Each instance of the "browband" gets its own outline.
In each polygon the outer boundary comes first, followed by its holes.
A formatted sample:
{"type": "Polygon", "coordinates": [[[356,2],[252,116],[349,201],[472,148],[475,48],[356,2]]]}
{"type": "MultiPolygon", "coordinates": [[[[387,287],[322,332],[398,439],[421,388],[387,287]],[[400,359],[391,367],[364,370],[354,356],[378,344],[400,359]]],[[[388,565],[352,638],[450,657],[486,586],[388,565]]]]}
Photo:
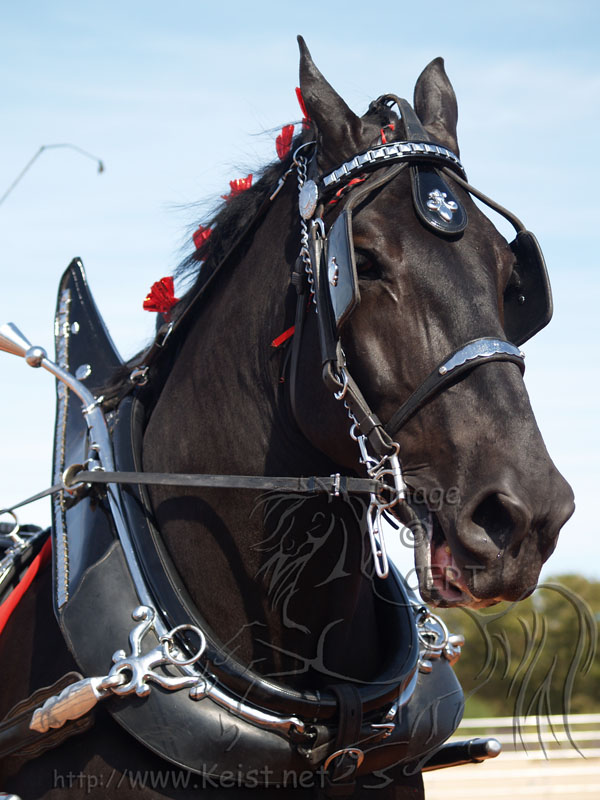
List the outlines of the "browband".
{"type": "Polygon", "coordinates": [[[386,162],[399,161],[430,161],[441,166],[448,166],[465,179],[466,173],[459,159],[454,153],[444,146],[425,141],[401,141],[374,147],[344,163],[327,175],[323,176],[318,183],[320,193],[324,192],[358,173],[363,172],[370,167],[376,168],[386,162]]]}

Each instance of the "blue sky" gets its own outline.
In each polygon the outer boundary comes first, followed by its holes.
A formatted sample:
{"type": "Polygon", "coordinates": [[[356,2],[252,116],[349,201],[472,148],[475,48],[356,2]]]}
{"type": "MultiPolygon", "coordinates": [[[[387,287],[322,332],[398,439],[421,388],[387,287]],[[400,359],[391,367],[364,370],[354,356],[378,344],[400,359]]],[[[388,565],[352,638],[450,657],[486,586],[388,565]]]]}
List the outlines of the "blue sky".
{"type": "MultiPolygon", "coordinates": [[[[153,321],[140,307],[151,282],[171,272],[189,245],[189,233],[211,201],[228,190],[228,182],[274,157],[275,128],[300,117],[294,94],[299,66],[295,34],[303,33],[320,69],[357,112],[364,111],[370,99],[388,90],[411,98],[414,81],[427,62],[441,54],[458,96],[461,154],[472,182],[519,215],[542,242],[553,282],[556,311],[552,326],[526,345],[528,390],[549,450],[575,490],[578,509],[544,575],[575,570],[600,579],[600,540],[595,502],[600,488],[600,440],[598,420],[599,268],[596,240],[600,221],[598,146],[600,83],[598,53],[600,5],[594,2],[537,2],[412,4],[301,3],[108,2],[25,2],[5,5],[0,13],[0,69],[2,92],[0,196],[40,146],[69,141],[102,158],[107,170],[99,176],[92,162],[65,148],[45,152],[0,208],[0,322],[15,321],[33,342],[51,348],[55,294],[60,275],[74,255],[82,256],[97,303],[123,356],[130,356],[150,337],[153,321]]],[[[52,380],[2,353],[0,505],[6,505],[49,484],[54,403],[52,380]]],[[[42,501],[22,517],[45,525],[49,520],[49,505],[42,501]]]]}

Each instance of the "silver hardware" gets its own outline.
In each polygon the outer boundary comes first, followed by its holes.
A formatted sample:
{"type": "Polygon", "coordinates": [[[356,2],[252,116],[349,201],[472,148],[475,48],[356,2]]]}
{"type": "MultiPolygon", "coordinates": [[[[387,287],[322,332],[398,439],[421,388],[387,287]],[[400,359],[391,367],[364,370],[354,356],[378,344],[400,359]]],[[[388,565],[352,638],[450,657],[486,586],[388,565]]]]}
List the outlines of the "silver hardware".
{"type": "Polygon", "coordinates": [[[316,184],[313,180],[307,180],[300,189],[299,198],[299,208],[300,214],[304,220],[310,219],[313,215],[316,209],[318,201],[318,188],[316,184]]]}
{"type": "Polygon", "coordinates": [[[92,372],[91,365],[83,363],[77,368],[75,372],[75,376],[79,381],[84,380],[90,376],[92,372]]]}
{"type": "Polygon", "coordinates": [[[438,189],[434,189],[428,194],[427,208],[437,213],[443,220],[447,222],[451,221],[454,212],[458,210],[458,205],[454,200],[447,201],[447,193],[442,192],[438,189]]]}
{"type": "Polygon", "coordinates": [[[337,751],[330,755],[323,764],[323,771],[327,770],[333,761],[345,755],[353,755],[356,761],[355,769],[358,769],[364,760],[365,754],[361,749],[352,747],[348,748],[344,748],[337,751]]]}
{"type": "Polygon", "coordinates": [[[9,533],[4,535],[8,536],[16,547],[23,548],[26,544],[26,540],[19,535],[20,527],[16,514],[11,510],[4,511],[0,511],[0,516],[9,515],[13,521],[13,527],[9,533]]]}
{"type": "MultiPolygon", "coordinates": [[[[55,555],[56,583],[56,602],[59,609],[69,600],[69,555],[66,528],[66,509],[64,493],[57,493],[53,498],[53,515],[56,534],[53,544],[55,555]]],[[[69,324],[69,314],[71,302],[71,293],[68,288],[60,293],[57,311],[55,318],[56,359],[59,366],[67,371],[69,363],[69,348],[72,328],[69,324]]],[[[57,384],[57,409],[54,448],[54,478],[62,474],[65,468],[65,444],[69,391],[65,384],[60,380],[57,384]]]]}
{"type": "Polygon", "coordinates": [[[453,666],[461,656],[461,649],[465,642],[464,637],[459,634],[450,634],[445,624],[438,616],[433,614],[426,606],[415,604],[414,608],[416,617],[419,646],[418,672],[429,674],[433,668],[433,661],[443,656],[453,666]]]}
{"type": "Polygon", "coordinates": [[[23,536],[19,535],[20,527],[16,514],[12,511],[7,510],[0,512],[1,516],[7,515],[11,517],[14,524],[12,529],[6,536],[10,539],[12,544],[4,551],[0,564],[0,587],[8,575],[9,575],[22,551],[26,549],[29,537],[24,538],[23,536]]]}
{"type": "Polygon", "coordinates": [[[461,655],[462,649],[465,643],[464,636],[457,634],[451,634],[448,639],[448,643],[444,649],[443,652],[444,657],[453,665],[457,662],[461,655]]]}
{"type": "Polygon", "coordinates": [[[275,189],[268,199],[272,202],[279,193],[283,187],[288,176],[292,173],[294,168],[294,163],[279,179],[278,183],[275,189]]]}
{"type": "Polygon", "coordinates": [[[34,368],[38,368],[42,366],[43,360],[48,356],[44,348],[36,346],[31,346],[27,351],[25,355],[25,360],[28,365],[34,368]]]}
{"type": "Polygon", "coordinates": [[[202,655],[206,647],[206,638],[200,629],[191,625],[181,625],[159,637],[159,644],[145,654],[142,653],[142,642],[147,633],[154,629],[156,613],[152,607],[140,606],[132,614],[133,619],[140,623],[129,633],[129,643],[131,652],[128,656],[124,650],[117,650],[113,656],[114,665],[109,672],[107,678],[111,679],[119,675],[125,676],[126,680],[113,687],[112,691],[119,695],[136,694],[141,697],[147,696],[151,690],[150,681],[163,688],[172,691],[195,686],[198,682],[198,676],[174,677],[154,670],[160,666],[183,667],[196,663],[202,655]],[[190,658],[186,658],[173,639],[181,630],[191,630],[199,639],[200,643],[196,652],[190,658]]]}
{"type": "MultiPolygon", "coordinates": [[[[309,236],[307,222],[301,213],[300,218],[300,257],[303,263],[309,285],[313,303],[318,314],[315,283],[309,246],[309,236]]],[[[307,180],[307,172],[306,157],[298,155],[298,150],[294,155],[294,162],[297,168],[297,181],[300,194],[307,180]]]]}
{"type": "Polygon", "coordinates": [[[129,377],[130,382],[135,384],[139,386],[143,386],[147,384],[148,380],[149,366],[140,366],[133,369],[129,377]]]}
{"type": "Polygon", "coordinates": [[[160,339],[155,340],[156,346],[162,348],[165,344],[172,332],[174,327],[174,323],[173,321],[169,323],[165,332],[160,339]]]}
{"type": "MultiPolygon", "coordinates": [[[[58,695],[48,698],[44,704],[33,713],[29,728],[40,733],[45,733],[50,729],[56,729],[62,727],[66,722],[78,719],[88,713],[102,699],[108,696],[109,688],[99,688],[105,679],[97,677],[82,680],[68,686],[58,695]]],[[[125,680],[125,676],[119,676],[119,681],[125,680]]]]}
{"type": "Polygon", "coordinates": [[[347,371],[346,371],[343,366],[340,370],[340,375],[336,376],[340,384],[340,389],[334,393],[334,398],[337,400],[342,400],[345,396],[348,390],[349,380],[347,371]]]}
{"type": "Polygon", "coordinates": [[[27,352],[32,346],[28,340],[13,323],[8,323],[0,326],[0,350],[25,358],[27,352]]]}
{"type": "Polygon", "coordinates": [[[332,488],[332,492],[333,496],[338,497],[340,496],[340,491],[341,477],[340,473],[335,473],[330,476],[333,480],[332,488]]]}
{"type": "Polygon", "coordinates": [[[77,335],[79,333],[80,329],[80,324],[76,321],[75,321],[71,323],[70,330],[73,335],[77,335]]]}
{"type": "Polygon", "coordinates": [[[332,287],[337,287],[339,278],[339,267],[336,261],[335,256],[332,256],[329,261],[328,268],[328,276],[329,282],[332,287]]]}
{"type": "Polygon", "coordinates": [[[493,339],[480,339],[468,344],[462,348],[440,367],[438,371],[440,375],[444,375],[472,360],[489,358],[499,353],[511,355],[524,359],[525,353],[512,344],[503,340],[493,339]]]}
{"type": "Polygon", "coordinates": [[[151,691],[151,682],[170,692],[189,688],[189,697],[197,702],[207,697],[234,715],[255,725],[285,736],[292,730],[305,733],[305,723],[296,716],[282,717],[264,712],[230,696],[216,686],[216,679],[205,671],[199,672],[194,666],[204,652],[206,645],[205,637],[200,629],[192,625],[181,625],[159,636],[157,631],[163,626],[154,609],[148,606],[139,606],[131,615],[138,623],[129,634],[130,655],[119,649],[113,656],[113,666],[106,676],[85,679],[72,685],[58,695],[48,699],[33,715],[31,727],[42,732],[50,727],[59,727],[69,720],[78,718],[94,707],[97,702],[111,695],[124,696],[135,694],[140,697],[146,697],[151,691]],[[192,631],[199,641],[196,651],[187,657],[175,640],[175,636],[185,630],[192,631]],[[148,653],[142,653],[143,641],[148,633],[153,633],[158,642],[148,653]],[[158,666],[169,666],[179,672],[180,676],[154,671],[158,666]]]}
{"type": "MultiPolygon", "coordinates": [[[[366,467],[368,475],[381,483],[390,496],[388,501],[380,494],[370,493],[370,502],[367,512],[367,527],[375,571],[379,578],[384,579],[388,577],[389,565],[382,525],[384,512],[404,500],[406,492],[398,456],[400,446],[394,442],[394,452],[379,459],[368,454],[368,437],[358,433],[360,426],[347,401],[343,402],[351,422],[350,436],[358,444],[360,453],[359,462],[366,467]]],[[[347,372],[342,366],[340,373],[341,389],[334,393],[335,399],[342,400],[346,395],[349,381],[347,372]]]]}
{"type": "Polygon", "coordinates": [[[381,145],[356,156],[343,164],[327,175],[322,178],[322,183],[325,188],[333,185],[350,176],[366,164],[374,161],[381,162],[393,160],[404,160],[418,158],[426,153],[438,160],[452,162],[464,175],[464,170],[461,163],[455,154],[446,148],[425,143],[411,142],[397,142],[390,145],[381,145]]]}

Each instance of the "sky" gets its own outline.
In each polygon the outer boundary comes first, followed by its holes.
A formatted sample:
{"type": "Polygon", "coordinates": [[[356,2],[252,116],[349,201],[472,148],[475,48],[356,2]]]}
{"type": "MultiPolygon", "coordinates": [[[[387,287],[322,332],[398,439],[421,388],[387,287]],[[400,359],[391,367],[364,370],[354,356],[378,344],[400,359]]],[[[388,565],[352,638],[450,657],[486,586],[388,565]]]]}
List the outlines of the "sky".
{"type": "MultiPolygon", "coordinates": [[[[596,240],[600,223],[598,137],[600,110],[600,4],[591,0],[566,3],[505,0],[502,4],[457,1],[440,5],[396,4],[240,2],[221,4],[185,1],[24,2],[1,5],[0,22],[1,125],[0,198],[41,146],[70,143],[103,160],[106,169],[99,175],[95,161],[69,148],[47,148],[0,206],[0,323],[14,321],[32,342],[52,352],[55,297],[61,274],[75,255],[82,258],[93,294],[120,353],[127,358],[142,348],[153,332],[153,317],[141,308],[150,284],[171,272],[190,247],[190,234],[218,196],[228,192],[228,182],[275,158],[274,140],[282,125],[300,118],[294,90],[298,83],[297,33],[303,34],[321,71],[355,111],[363,114],[372,98],[389,91],[411,99],[415,80],[428,61],[442,55],[458,98],[461,157],[472,183],[517,214],[542,242],[553,286],[556,313],[550,326],[525,346],[527,368],[525,380],[544,439],[555,462],[574,488],[577,508],[542,576],[576,572],[600,580],[600,541],[596,502],[600,489],[600,439],[598,419],[600,321],[600,265],[596,240]]],[[[6,507],[50,485],[55,387],[48,373],[31,370],[22,360],[0,352],[0,507],[6,507]]],[[[19,513],[21,521],[50,524],[50,503],[45,499],[19,513]]]]}

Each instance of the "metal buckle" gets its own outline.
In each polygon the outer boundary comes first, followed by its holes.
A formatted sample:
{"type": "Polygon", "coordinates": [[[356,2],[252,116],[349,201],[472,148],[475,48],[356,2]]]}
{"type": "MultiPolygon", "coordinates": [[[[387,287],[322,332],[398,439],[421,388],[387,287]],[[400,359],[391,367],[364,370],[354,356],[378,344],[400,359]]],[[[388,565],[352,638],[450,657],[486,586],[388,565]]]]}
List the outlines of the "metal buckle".
{"type": "Polygon", "coordinates": [[[350,747],[341,749],[335,752],[328,757],[324,763],[323,770],[326,771],[334,760],[345,755],[353,755],[356,759],[355,771],[359,768],[364,760],[365,755],[363,751],[359,748],[350,747]]]}

